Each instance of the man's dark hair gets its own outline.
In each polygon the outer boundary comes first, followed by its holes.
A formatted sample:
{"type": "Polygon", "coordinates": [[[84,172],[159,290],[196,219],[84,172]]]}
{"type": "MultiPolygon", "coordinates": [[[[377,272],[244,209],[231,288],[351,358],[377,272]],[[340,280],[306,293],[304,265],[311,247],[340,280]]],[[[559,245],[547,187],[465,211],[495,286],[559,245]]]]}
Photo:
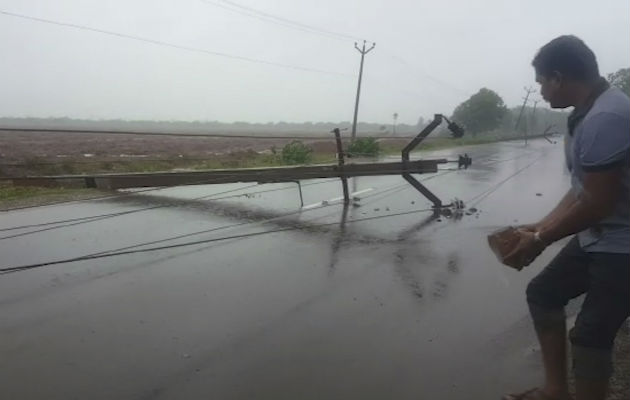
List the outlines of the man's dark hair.
{"type": "Polygon", "coordinates": [[[589,47],[580,39],[572,35],[566,35],[555,38],[540,49],[532,62],[537,74],[549,78],[557,71],[564,76],[575,80],[588,82],[596,80],[599,76],[599,71],[597,61],[595,55],[589,47]]]}

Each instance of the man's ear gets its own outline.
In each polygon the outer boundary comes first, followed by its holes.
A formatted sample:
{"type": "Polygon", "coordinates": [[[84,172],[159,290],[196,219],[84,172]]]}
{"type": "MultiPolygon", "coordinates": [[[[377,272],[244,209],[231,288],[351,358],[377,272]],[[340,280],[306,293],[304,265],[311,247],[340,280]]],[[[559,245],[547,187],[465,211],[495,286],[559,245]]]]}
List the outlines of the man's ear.
{"type": "Polygon", "coordinates": [[[561,87],[564,82],[563,75],[558,71],[553,71],[550,75],[549,80],[552,85],[556,87],[561,87]]]}

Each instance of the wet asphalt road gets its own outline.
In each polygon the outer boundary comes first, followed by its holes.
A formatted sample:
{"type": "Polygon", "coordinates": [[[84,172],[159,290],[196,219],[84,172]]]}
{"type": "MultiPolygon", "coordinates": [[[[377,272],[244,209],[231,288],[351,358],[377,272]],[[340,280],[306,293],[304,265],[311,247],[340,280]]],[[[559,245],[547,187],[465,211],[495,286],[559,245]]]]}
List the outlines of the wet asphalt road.
{"type": "MultiPolygon", "coordinates": [[[[160,245],[283,229],[279,232],[165,250],[62,264],[0,276],[0,399],[497,399],[503,392],[528,388],[542,378],[539,357],[523,293],[528,282],[559,249],[559,243],[550,248],[529,268],[519,273],[499,264],[486,245],[486,235],[502,226],[535,221],[552,208],[568,187],[561,145],[539,140],[528,143],[514,142],[427,153],[423,157],[451,157],[466,150],[473,158],[472,169],[419,176],[442,199],[460,198],[479,210],[459,218],[430,219],[428,211],[385,217],[389,215],[425,209],[431,204],[399,177],[359,178],[355,190],[372,190],[359,195],[358,205],[345,210],[338,203],[301,212],[296,184],[198,186],[167,189],[114,199],[42,207],[0,214],[0,229],[21,225],[154,207],[153,209],[12,238],[0,239],[0,268],[73,257],[210,229],[215,231],[164,242],[160,245]],[[280,190],[218,200],[199,197],[240,189],[214,198],[270,189],[280,190]],[[485,198],[476,196],[494,188],[485,198]]],[[[303,181],[304,201],[307,205],[342,195],[339,181],[303,181]]],[[[0,231],[0,238],[36,229],[0,231]]]]}

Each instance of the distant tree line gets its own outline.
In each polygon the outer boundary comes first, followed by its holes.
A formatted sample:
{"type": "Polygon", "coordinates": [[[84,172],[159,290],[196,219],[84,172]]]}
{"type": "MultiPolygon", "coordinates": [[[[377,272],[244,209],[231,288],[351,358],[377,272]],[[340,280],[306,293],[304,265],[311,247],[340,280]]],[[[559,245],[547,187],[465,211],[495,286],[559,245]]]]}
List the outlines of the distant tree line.
{"type": "MultiPolygon", "coordinates": [[[[252,123],[240,121],[229,123],[214,121],[164,121],[136,120],[132,121],[119,119],[111,120],[90,120],[66,118],[15,118],[5,117],[0,119],[0,127],[15,128],[41,128],[152,131],[156,132],[211,133],[285,134],[326,135],[334,128],[351,127],[350,121],[332,122],[306,122],[300,123],[284,122],[252,123]]],[[[553,126],[559,132],[565,132],[567,112],[550,110],[540,104],[536,111],[529,105],[524,109],[522,119],[519,123],[518,132],[515,131],[515,124],[520,110],[519,106],[508,108],[499,94],[487,88],[482,88],[468,99],[457,106],[452,115],[453,120],[465,127],[467,134],[474,136],[489,133],[494,133],[500,136],[509,136],[526,132],[533,134],[542,132],[547,126],[553,126]]],[[[430,122],[421,117],[415,125],[397,123],[398,113],[394,113],[394,125],[375,123],[358,122],[357,130],[363,135],[402,136],[415,134],[430,122]]],[[[624,68],[606,76],[610,83],[618,87],[630,96],[630,68],[624,68]]],[[[437,135],[448,135],[447,130],[442,129],[437,131],[437,135]]]]}
{"type": "Polygon", "coordinates": [[[607,75],[608,80],[612,85],[616,86],[622,90],[626,95],[630,96],[630,68],[623,68],[613,73],[607,75]]]}
{"type": "MultiPolygon", "coordinates": [[[[527,104],[522,112],[522,116],[517,128],[516,122],[521,111],[521,107],[508,108],[501,97],[495,92],[486,88],[482,88],[468,99],[456,107],[452,115],[452,119],[465,127],[466,131],[473,136],[491,132],[506,136],[525,133],[534,134],[541,133],[549,127],[553,127],[556,132],[566,132],[566,119],[569,114],[565,111],[559,111],[543,108],[541,103],[537,109],[527,104]]],[[[630,97],[630,68],[624,68],[607,75],[609,82],[623,91],[630,97]]],[[[447,134],[443,129],[442,133],[447,134]]]]}

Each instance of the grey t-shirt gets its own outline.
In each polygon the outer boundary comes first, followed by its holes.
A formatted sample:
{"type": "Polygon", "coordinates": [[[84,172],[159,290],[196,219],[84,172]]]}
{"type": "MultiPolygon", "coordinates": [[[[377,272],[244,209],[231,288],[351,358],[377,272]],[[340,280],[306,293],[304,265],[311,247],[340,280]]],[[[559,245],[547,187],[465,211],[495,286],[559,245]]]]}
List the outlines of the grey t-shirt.
{"type": "Polygon", "coordinates": [[[585,173],[605,170],[622,167],[623,173],[621,195],[614,212],[594,226],[577,234],[581,246],[586,252],[630,253],[630,99],[617,88],[611,87],[600,95],[582,121],[577,124],[572,136],[567,135],[565,145],[567,164],[571,173],[572,188],[579,197],[583,192],[583,181],[585,173]]]}

